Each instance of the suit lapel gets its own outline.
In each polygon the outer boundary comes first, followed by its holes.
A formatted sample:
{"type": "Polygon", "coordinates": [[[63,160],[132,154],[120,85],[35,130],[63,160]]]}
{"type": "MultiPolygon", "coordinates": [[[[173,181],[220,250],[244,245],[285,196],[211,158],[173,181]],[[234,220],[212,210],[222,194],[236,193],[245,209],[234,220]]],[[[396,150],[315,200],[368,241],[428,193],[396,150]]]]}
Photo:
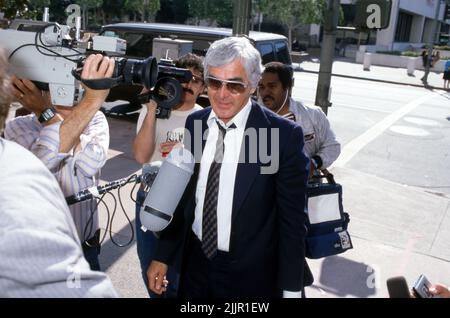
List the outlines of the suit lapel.
{"type": "MultiPolygon", "coordinates": [[[[242,205],[245,200],[256,177],[260,172],[261,165],[259,156],[257,156],[256,162],[248,162],[251,157],[249,154],[249,150],[254,149],[249,146],[249,140],[244,135],[241,147],[241,154],[240,158],[246,158],[244,162],[238,163],[235,181],[234,194],[232,212],[232,224],[234,223],[242,205]],[[245,156],[242,154],[245,150],[245,156]]],[[[246,125],[246,131],[249,127],[252,128],[257,129],[258,140],[259,138],[259,128],[268,128],[270,124],[261,107],[254,102],[252,102],[252,107],[246,125]]],[[[259,154],[259,139],[256,148],[259,154]]]]}
{"type": "Polygon", "coordinates": [[[207,135],[205,135],[208,128],[207,120],[211,111],[207,111],[199,120],[201,120],[201,136],[199,135],[194,122],[193,131],[190,131],[191,137],[190,145],[188,146],[189,150],[193,153],[196,161],[194,168],[194,171],[188,186],[191,190],[192,200],[190,200],[191,209],[188,209],[188,218],[193,220],[195,208],[195,195],[198,179],[200,168],[201,159],[206,142],[207,135]],[[196,145],[200,145],[200,140],[202,147],[201,151],[197,156],[197,151],[195,148],[196,145]],[[205,136],[205,138],[202,137],[205,136]]]}
{"type": "Polygon", "coordinates": [[[208,135],[208,127],[207,120],[209,116],[210,112],[208,112],[202,119],[202,154],[206,144],[206,142],[208,135]]]}
{"type": "MultiPolygon", "coordinates": [[[[232,211],[232,225],[239,213],[240,209],[246,198],[256,177],[260,171],[261,165],[259,155],[257,158],[256,162],[248,162],[250,157],[249,150],[253,149],[250,147],[248,138],[243,138],[241,146],[241,158],[246,158],[246,161],[238,163],[236,173],[232,211]]],[[[258,128],[270,128],[270,123],[260,106],[252,101],[251,110],[246,125],[245,129],[252,128],[257,129],[257,136],[259,133],[258,128]]],[[[194,133],[194,138],[202,138],[202,154],[206,143],[207,135],[205,135],[208,127],[207,122],[210,112],[206,112],[201,119],[202,123],[202,136],[196,136],[194,133]]],[[[200,165],[200,161],[195,164],[193,179],[194,178],[193,186],[196,188],[200,165]]],[[[259,139],[256,148],[259,154],[259,139]]]]}

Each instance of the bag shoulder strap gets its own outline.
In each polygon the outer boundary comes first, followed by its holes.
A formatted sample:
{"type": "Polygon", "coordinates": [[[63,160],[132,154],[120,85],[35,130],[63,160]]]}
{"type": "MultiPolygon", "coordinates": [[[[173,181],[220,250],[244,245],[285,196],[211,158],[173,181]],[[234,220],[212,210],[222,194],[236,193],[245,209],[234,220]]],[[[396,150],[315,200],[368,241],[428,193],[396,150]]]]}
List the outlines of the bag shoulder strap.
{"type": "Polygon", "coordinates": [[[321,174],[319,175],[314,175],[310,178],[313,179],[326,179],[329,184],[336,184],[334,177],[334,175],[326,169],[322,169],[320,170],[319,170],[321,174]]]}

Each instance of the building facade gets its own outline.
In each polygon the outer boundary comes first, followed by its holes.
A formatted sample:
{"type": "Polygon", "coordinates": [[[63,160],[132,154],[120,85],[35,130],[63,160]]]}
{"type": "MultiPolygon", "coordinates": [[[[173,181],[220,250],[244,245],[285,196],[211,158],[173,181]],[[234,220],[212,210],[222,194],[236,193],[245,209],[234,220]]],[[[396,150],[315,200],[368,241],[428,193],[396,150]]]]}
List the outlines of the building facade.
{"type": "MultiPolygon", "coordinates": [[[[450,4],[450,0],[392,0],[392,7],[389,27],[383,30],[376,31],[375,45],[371,48],[375,51],[401,51],[421,48],[424,44],[433,43],[448,44],[449,39],[448,35],[450,32],[450,20],[443,20],[450,4]],[[434,33],[434,23],[437,11],[438,9],[438,32],[434,33]]],[[[351,0],[341,0],[341,5],[349,7],[355,6],[355,1],[351,0]]]]}

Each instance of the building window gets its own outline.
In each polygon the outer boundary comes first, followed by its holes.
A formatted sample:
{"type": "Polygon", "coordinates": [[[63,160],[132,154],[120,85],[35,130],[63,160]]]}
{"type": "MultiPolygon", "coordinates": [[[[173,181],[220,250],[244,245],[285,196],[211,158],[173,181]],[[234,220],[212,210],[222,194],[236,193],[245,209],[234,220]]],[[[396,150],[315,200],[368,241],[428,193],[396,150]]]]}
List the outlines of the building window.
{"type": "Polygon", "coordinates": [[[395,36],[395,42],[409,42],[410,38],[411,26],[412,24],[413,16],[404,12],[399,12],[398,21],[395,36]]]}

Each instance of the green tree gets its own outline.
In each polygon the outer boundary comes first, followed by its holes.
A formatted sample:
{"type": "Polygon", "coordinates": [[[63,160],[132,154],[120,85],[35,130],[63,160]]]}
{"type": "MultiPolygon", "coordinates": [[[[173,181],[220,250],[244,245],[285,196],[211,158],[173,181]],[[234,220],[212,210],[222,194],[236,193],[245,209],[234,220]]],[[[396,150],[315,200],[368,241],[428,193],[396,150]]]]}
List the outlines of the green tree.
{"type": "Polygon", "coordinates": [[[184,0],[160,0],[161,7],[156,16],[154,21],[161,22],[172,23],[176,23],[183,24],[188,18],[188,3],[184,0]]]}
{"type": "Polygon", "coordinates": [[[200,20],[204,20],[208,21],[208,24],[211,25],[216,22],[221,26],[228,26],[232,24],[233,14],[233,0],[188,0],[189,16],[195,19],[197,24],[199,24],[200,20]]]}
{"type": "Polygon", "coordinates": [[[174,18],[174,22],[179,23],[183,23],[187,20],[189,12],[188,7],[188,3],[184,0],[174,0],[173,3],[174,18]]]}
{"type": "Polygon", "coordinates": [[[274,19],[278,20],[286,26],[288,30],[289,45],[291,45],[292,37],[292,31],[299,26],[306,24],[319,24],[322,22],[324,9],[326,8],[326,0],[279,0],[275,1],[271,0],[261,0],[257,1],[259,10],[266,15],[274,19]]]}
{"type": "Polygon", "coordinates": [[[139,15],[141,21],[154,20],[156,14],[160,9],[160,0],[126,0],[124,4],[126,9],[131,12],[133,12],[134,17],[134,21],[136,21],[136,16],[139,15]]]}
{"type": "Polygon", "coordinates": [[[101,13],[102,24],[104,25],[108,23],[112,23],[122,21],[122,17],[124,13],[124,6],[125,0],[107,0],[109,1],[104,1],[100,11],[101,13]]]}
{"type": "Polygon", "coordinates": [[[20,16],[25,14],[28,10],[28,6],[29,2],[28,0],[0,0],[0,11],[4,13],[6,19],[13,19],[18,15],[20,16]]]}
{"type": "Polygon", "coordinates": [[[61,24],[66,24],[68,15],[65,11],[68,5],[69,5],[75,1],[65,0],[51,0],[50,3],[49,7],[50,15],[50,21],[53,22],[57,22],[61,24]]]}
{"type": "Polygon", "coordinates": [[[29,17],[33,19],[42,19],[43,14],[45,6],[46,7],[50,7],[51,1],[49,0],[29,0],[29,17]]]}
{"type": "Polygon", "coordinates": [[[95,10],[97,8],[102,6],[103,2],[103,0],[76,0],[75,3],[79,5],[80,5],[81,9],[82,21],[82,28],[86,30],[89,24],[89,11],[93,9],[95,10]]]}
{"type": "Polygon", "coordinates": [[[189,17],[194,18],[196,22],[197,26],[199,24],[200,20],[205,19],[206,19],[207,14],[208,10],[207,11],[209,1],[201,0],[188,0],[188,7],[189,17]]]}

